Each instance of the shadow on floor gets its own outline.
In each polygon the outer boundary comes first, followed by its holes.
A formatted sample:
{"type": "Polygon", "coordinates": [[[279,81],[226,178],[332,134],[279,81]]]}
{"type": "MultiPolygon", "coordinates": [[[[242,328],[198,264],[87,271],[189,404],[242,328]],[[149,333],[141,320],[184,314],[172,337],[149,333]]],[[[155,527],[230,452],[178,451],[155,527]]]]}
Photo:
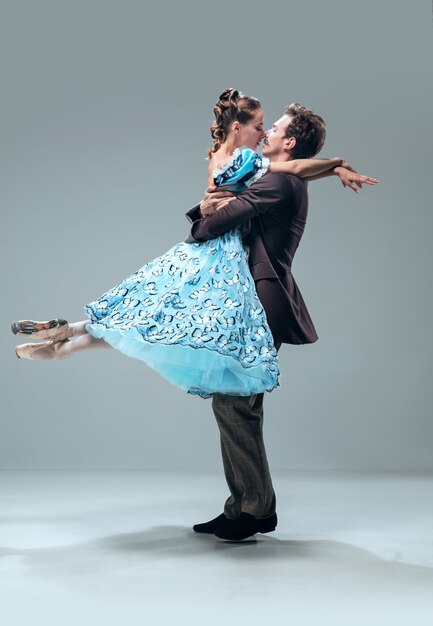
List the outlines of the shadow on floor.
{"type": "Polygon", "coordinates": [[[189,528],[181,526],[156,526],[142,531],[120,534],[66,546],[20,550],[0,546],[0,558],[16,555],[25,557],[27,565],[36,566],[51,563],[51,565],[66,563],[70,560],[81,561],[84,568],[86,563],[96,560],[104,562],[104,569],[117,562],[132,562],[138,559],[142,562],[146,558],[161,561],[165,559],[178,560],[211,557],[213,561],[228,558],[255,563],[262,563],[270,559],[274,563],[301,561],[318,562],[322,561],[346,563],[351,565],[376,564],[394,571],[407,569],[431,574],[433,583],[433,569],[394,561],[385,561],[367,550],[353,545],[332,540],[300,540],[280,539],[275,536],[258,534],[251,538],[240,542],[232,542],[221,540],[212,535],[195,533],[189,528]]]}
{"type": "Polygon", "coordinates": [[[296,609],[304,613],[311,608],[331,606],[333,617],[336,607],[363,610],[365,606],[380,608],[393,606],[395,610],[431,609],[431,590],[433,586],[433,569],[381,559],[363,548],[332,540],[294,540],[259,534],[251,540],[233,543],[220,540],[212,535],[201,535],[184,526],[168,525],[148,528],[142,531],[118,534],[72,545],[22,550],[0,547],[0,575],[9,575],[25,596],[26,590],[36,590],[38,594],[51,593],[57,588],[74,594],[78,602],[85,598],[99,599],[104,607],[108,600],[136,602],[145,607],[158,606],[158,614],[168,606],[172,606],[172,620],[177,620],[183,609],[190,613],[192,607],[206,608],[206,624],[219,606],[237,608],[250,616],[263,609],[266,616],[270,607],[284,615],[296,609]]]}

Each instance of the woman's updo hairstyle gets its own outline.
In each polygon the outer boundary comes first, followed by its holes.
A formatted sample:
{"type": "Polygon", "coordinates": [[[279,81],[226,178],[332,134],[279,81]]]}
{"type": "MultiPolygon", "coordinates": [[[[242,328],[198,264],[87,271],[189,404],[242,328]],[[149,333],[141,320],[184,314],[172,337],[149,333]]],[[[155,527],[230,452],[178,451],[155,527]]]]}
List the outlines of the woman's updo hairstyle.
{"type": "Polygon", "coordinates": [[[244,124],[252,120],[259,109],[261,109],[261,103],[255,98],[246,96],[234,88],[229,88],[222,92],[213,110],[215,116],[215,120],[211,125],[210,130],[213,141],[213,146],[209,149],[208,154],[209,159],[218,150],[227,138],[231,124],[235,121],[244,124]]]}

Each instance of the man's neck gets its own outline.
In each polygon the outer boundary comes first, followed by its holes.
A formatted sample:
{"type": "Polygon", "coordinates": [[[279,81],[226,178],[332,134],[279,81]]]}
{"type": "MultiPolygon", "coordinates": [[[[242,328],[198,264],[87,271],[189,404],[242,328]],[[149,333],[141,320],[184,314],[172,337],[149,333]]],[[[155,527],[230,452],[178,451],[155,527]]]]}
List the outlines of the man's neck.
{"type": "Polygon", "coordinates": [[[282,152],[284,153],[273,155],[272,154],[269,158],[270,162],[284,162],[292,160],[291,154],[287,154],[287,152],[282,152]]]}

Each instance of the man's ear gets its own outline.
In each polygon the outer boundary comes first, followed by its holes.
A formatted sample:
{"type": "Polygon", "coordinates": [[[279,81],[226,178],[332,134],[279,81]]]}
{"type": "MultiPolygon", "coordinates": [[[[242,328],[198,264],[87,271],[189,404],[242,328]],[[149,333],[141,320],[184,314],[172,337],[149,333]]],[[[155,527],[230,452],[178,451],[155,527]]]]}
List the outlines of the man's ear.
{"type": "Polygon", "coordinates": [[[296,138],[294,137],[289,137],[284,140],[284,150],[287,152],[291,152],[295,146],[296,144],[296,138]]]}

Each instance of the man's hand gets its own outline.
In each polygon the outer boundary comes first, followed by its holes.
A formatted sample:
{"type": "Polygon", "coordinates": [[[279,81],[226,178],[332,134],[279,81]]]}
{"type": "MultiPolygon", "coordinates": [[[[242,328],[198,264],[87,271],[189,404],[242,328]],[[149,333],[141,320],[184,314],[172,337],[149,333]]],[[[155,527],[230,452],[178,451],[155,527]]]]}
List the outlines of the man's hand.
{"type": "Polygon", "coordinates": [[[232,201],[237,196],[229,191],[223,191],[215,186],[209,186],[206,190],[204,198],[200,204],[200,213],[204,218],[214,214],[214,213],[222,208],[232,201]]]}
{"type": "Polygon", "coordinates": [[[357,192],[362,188],[362,184],[375,185],[379,182],[377,179],[358,174],[356,171],[350,170],[345,167],[340,166],[335,168],[334,171],[339,177],[344,187],[348,187],[357,192]]]}

